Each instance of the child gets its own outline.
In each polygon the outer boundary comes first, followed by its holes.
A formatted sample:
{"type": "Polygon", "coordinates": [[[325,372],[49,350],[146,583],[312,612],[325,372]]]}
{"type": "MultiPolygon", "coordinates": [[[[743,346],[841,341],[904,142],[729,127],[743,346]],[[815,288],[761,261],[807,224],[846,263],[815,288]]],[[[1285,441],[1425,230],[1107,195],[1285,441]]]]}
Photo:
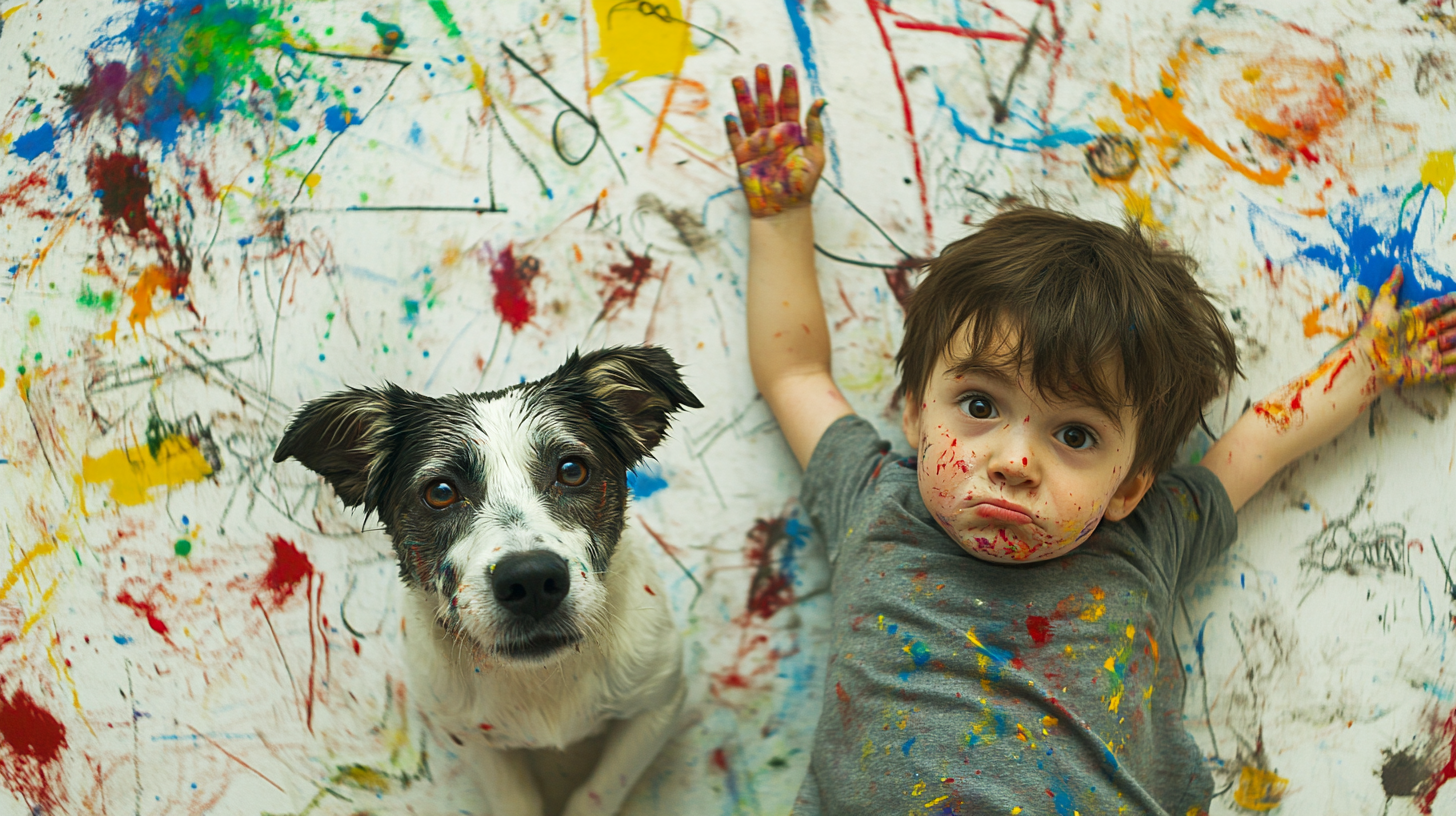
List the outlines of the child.
{"type": "Polygon", "coordinates": [[[805,472],[801,499],[830,550],[835,624],[824,705],[796,814],[1200,814],[1211,804],[1212,778],[1180,719],[1184,681],[1173,642],[1173,608],[1179,592],[1235,540],[1238,510],[1280,467],[1338,435],[1386,386],[1456,378],[1456,296],[1398,310],[1399,268],[1366,308],[1360,327],[1318,367],[1244,414],[1195,466],[1172,466],[1176,449],[1239,367],[1233,342],[1217,310],[1194,281],[1192,258],[1155,246],[1134,226],[1123,229],[1028,206],[1001,214],[936,257],[909,303],[900,352],[903,430],[915,456],[897,455],[848,405],[831,377],[829,336],[815,276],[810,199],[824,162],[819,100],[799,128],[796,77],[787,67],[776,105],[766,66],[757,67],[754,97],[741,77],[734,81],[741,124],[728,116],[727,129],[751,212],[747,328],[754,379],[805,472]]]}

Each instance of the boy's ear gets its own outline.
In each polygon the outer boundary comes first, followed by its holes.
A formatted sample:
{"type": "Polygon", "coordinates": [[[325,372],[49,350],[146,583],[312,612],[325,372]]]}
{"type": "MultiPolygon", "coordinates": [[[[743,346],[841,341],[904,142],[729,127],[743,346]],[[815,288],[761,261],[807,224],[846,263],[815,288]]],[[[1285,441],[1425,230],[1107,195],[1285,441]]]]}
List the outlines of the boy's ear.
{"type": "Polygon", "coordinates": [[[667,351],[656,346],[607,348],[582,355],[574,353],[549,379],[571,388],[573,381],[584,387],[585,394],[597,407],[594,418],[600,424],[608,426],[607,438],[616,444],[627,467],[632,467],[661,443],[670,427],[670,415],[684,408],[701,408],[702,404],[687,387],[679,372],[679,367],[667,351]]]}
{"type": "Polygon", "coordinates": [[[1144,467],[1141,471],[1124,479],[1115,492],[1104,513],[1104,518],[1109,521],[1119,521],[1131,514],[1154,483],[1155,475],[1150,467],[1144,467]]]}
{"type": "Polygon", "coordinates": [[[920,414],[920,398],[907,394],[903,396],[904,406],[902,414],[902,431],[910,449],[918,455],[920,442],[919,424],[920,414]]]}

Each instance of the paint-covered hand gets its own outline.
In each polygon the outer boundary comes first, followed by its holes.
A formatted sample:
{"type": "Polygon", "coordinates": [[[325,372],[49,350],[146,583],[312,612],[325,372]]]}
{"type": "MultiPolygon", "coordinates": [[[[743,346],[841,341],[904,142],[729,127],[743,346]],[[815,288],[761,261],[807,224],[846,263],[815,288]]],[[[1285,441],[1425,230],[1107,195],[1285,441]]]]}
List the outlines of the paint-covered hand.
{"type": "Polygon", "coordinates": [[[1361,305],[1365,314],[1352,339],[1368,354],[1378,376],[1385,385],[1409,384],[1456,379],[1456,294],[1448,294],[1403,308],[1398,307],[1397,298],[1403,279],[1402,269],[1398,265],[1372,301],[1367,289],[1361,292],[1361,305]]]}
{"type": "Polygon", "coordinates": [[[760,64],[755,71],[755,95],[751,97],[745,78],[735,76],[733,84],[740,116],[725,116],[727,133],[751,215],[755,217],[771,216],[787,209],[808,205],[824,165],[824,139],[821,116],[825,103],[823,99],[815,101],[802,126],[799,122],[799,93],[796,75],[792,66],[785,66],[778,101],[774,101],[768,65],[760,64]]]}

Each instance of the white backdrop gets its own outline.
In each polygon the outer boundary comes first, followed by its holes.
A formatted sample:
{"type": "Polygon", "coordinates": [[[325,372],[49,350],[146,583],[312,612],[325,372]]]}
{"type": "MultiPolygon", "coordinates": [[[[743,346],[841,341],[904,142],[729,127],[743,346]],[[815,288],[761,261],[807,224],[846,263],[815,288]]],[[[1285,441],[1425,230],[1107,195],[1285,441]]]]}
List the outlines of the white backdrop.
{"type": "MultiPolygon", "coordinates": [[[[762,61],[800,65],[807,97],[825,95],[832,162],[815,206],[821,248],[820,268],[841,384],[858,409],[894,433],[893,366],[909,259],[931,255],[1008,197],[1043,198],[1088,217],[1139,215],[1195,253],[1239,340],[1248,376],[1208,412],[1212,431],[1324,352],[1353,322],[1352,287],[1406,265],[1409,298],[1456,289],[1456,220],[1448,216],[1456,132],[1456,9],[1449,0],[1299,2],[987,0],[665,0],[660,5],[610,0],[298,0],[0,0],[0,522],[0,813],[472,813],[467,771],[415,712],[401,662],[400,593],[388,544],[301,467],[269,459],[291,409],[341,386],[394,382],[431,394],[495,388],[549,372],[571,348],[646,341],[671,349],[706,408],[687,414],[636,484],[635,529],[652,543],[688,647],[694,697],[688,722],[636,788],[628,813],[785,814],[803,772],[820,702],[826,619],[822,557],[794,503],[799,474],[748,374],[743,325],[746,215],[721,130],[732,76],[762,61]]],[[[1449,572],[1456,431],[1447,389],[1389,394],[1346,435],[1291,467],[1241,514],[1241,540],[1185,601],[1176,648],[1188,679],[1185,716],[1219,784],[1213,812],[1456,814],[1456,682],[1445,672],[1456,594],[1449,572]]],[[[927,812],[907,789],[906,812],[927,812]]]]}

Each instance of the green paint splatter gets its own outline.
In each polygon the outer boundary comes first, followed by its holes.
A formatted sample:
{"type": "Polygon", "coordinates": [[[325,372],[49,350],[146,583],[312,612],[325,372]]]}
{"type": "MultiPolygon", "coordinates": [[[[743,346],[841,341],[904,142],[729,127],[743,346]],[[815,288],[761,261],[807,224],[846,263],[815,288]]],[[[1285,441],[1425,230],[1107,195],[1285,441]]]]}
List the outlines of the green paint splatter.
{"type": "Polygon", "coordinates": [[[461,37],[461,31],[455,21],[453,15],[448,8],[443,0],[428,0],[428,5],[445,28],[448,35],[452,38],[457,38],[461,37]]]}
{"type": "Polygon", "coordinates": [[[107,314],[114,313],[116,306],[116,293],[111,291],[103,292],[99,294],[93,291],[88,284],[83,283],[81,294],[75,302],[84,308],[100,310],[107,314]]]}
{"type": "Polygon", "coordinates": [[[190,553],[192,549],[192,543],[185,539],[180,539],[175,542],[174,550],[177,556],[182,557],[187,557],[190,553]]]}

